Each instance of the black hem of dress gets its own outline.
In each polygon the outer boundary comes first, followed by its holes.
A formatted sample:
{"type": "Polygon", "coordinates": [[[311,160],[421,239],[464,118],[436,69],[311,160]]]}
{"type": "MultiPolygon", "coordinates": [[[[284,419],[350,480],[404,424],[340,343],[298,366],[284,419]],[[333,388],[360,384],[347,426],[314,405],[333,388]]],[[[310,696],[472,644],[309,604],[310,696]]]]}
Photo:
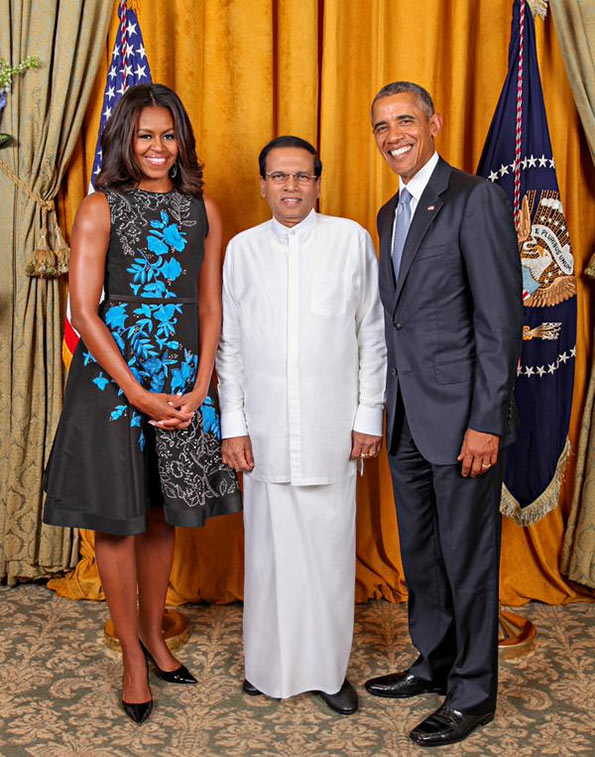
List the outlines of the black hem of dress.
{"type": "Polygon", "coordinates": [[[117,536],[132,536],[146,532],[147,518],[146,514],[125,520],[115,519],[83,511],[78,511],[58,506],[47,499],[42,520],[45,525],[76,528],[95,531],[117,536]]]}
{"type": "MultiPolygon", "coordinates": [[[[45,506],[42,520],[45,525],[76,528],[100,532],[116,536],[132,536],[145,533],[147,529],[147,514],[124,520],[115,519],[85,511],[64,507],[64,502],[55,500],[48,497],[45,506]]],[[[187,511],[173,511],[164,504],[163,509],[166,520],[170,526],[186,528],[198,528],[203,527],[208,519],[222,515],[229,515],[242,511],[242,502],[240,493],[236,492],[214,500],[208,506],[195,508],[187,511]]]]}
{"type": "Polygon", "coordinates": [[[203,506],[198,506],[194,508],[187,508],[184,510],[168,508],[167,504],[164,504],[164,513],[166,521],[173,526],[187,528],[204,526],[207,520],[216,517],[234,514],[242,511],[242,499],[239,491],[212,500],[203,506]]]}

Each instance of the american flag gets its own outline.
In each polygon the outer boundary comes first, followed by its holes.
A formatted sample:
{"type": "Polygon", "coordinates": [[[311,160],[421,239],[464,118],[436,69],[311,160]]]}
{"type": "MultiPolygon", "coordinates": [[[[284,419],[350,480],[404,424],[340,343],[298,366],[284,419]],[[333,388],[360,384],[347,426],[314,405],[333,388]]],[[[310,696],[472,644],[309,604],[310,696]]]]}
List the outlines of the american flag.
{"type": "MultiPolygon", "coordinates": [[[[101,116],[89,189],[89,193],[93,192],[96,178],[100,173],[102,161],[101,138],[104,128],[116,105],[128,87],[143,83],[151,83],[151,74],[140,28],[136,13],[128,5],[127,0],[120,0],[118,6],[119,25],[106,82],[104,93],[101,116]]],[[[62,350],[64,362],[68,368],[80,337],[70,322],[70,307],[68,302],[65,323],[65,331],[62,350]]]]}

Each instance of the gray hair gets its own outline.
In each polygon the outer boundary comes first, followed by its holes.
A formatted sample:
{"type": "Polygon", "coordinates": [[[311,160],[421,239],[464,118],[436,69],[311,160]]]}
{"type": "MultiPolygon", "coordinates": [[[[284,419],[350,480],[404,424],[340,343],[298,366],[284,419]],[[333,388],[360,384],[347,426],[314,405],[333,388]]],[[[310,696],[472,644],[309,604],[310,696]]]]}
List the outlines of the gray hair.
{"type": "Polygon", "coordinates": [[[397,81],[384,86],[378,92],[373,100],[371,108],[371,116],[373,121],[373,109],[376,102],[385,97],[402,93],[410,93],[414,95],[420,108],[425,112],[429,119],[435,112],[432,98],[426,89],[415,83],[407,81],[397,81]]]}

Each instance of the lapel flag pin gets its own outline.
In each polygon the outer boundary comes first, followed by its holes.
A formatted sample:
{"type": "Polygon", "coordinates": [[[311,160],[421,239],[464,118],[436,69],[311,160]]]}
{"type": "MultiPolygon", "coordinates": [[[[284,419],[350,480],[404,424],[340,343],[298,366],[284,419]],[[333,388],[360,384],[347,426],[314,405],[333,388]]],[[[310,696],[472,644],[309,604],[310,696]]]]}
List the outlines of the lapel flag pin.
{"type": "Polygon", "coordinates": [[[435,209],[435,205],[431,205],[427,207],[428,212],[429,211],[433,211],[435,209]]]}

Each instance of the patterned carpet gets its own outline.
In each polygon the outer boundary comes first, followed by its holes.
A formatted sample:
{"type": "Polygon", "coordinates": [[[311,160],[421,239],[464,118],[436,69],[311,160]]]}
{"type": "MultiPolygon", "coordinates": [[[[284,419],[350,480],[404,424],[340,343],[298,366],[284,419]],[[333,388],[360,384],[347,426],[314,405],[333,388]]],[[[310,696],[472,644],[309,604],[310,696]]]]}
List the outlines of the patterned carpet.
{"type": "MultiPolygon", "coordinates": [[[[332,755],[419,755],[421,750],[410,743],[406,732],[440,703],[434,695],[398,702],[370,697],[363,688],[363,681],[370,676],[405,667],[412,657],[406,630],[406,606],[375,602],[356,607],[356,633],[349,677],[359,690],[361,708],[359,714],[346,718],[333,714],[317,696],[303,695],[282,702],[242,695],[241,606],[187,606],[184,610],[193,625],[193,636],[178,654],[199,678],[199,687],[176,687],[151,679],[156,708],[152,718],[140,728],[129,722],[118,707],[120,669],[118,657],[104,646],[101,630],[106,614],[105,604],[58,599],[42,586],[30,584],[0,591],[0,754],[42,757],[137,755],[189,757],[196,755],[278,755],[297,757],[332,755]]],[[[496,720],[459,745],[438,751],[450,755],[570,755],[595,753],[595,605],[579,604],[565,607],[531,606],[522,611],[538,625],[539,645],[529,657],[501,664],[501,697],[496,720]]]]}

